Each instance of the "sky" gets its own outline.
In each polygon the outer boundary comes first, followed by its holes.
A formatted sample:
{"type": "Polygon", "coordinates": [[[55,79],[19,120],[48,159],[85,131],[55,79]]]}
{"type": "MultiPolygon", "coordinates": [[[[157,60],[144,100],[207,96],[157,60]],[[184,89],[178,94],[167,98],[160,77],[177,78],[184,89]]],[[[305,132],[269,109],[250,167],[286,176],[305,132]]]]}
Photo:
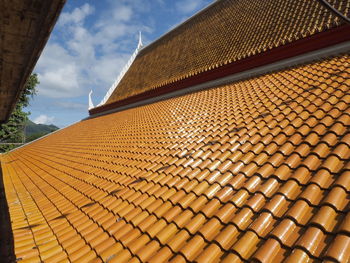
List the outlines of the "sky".
{"type": "Polygon", "coordinates": [[[98,105],[138,45],[138,35],[141,30],[144,45],[149,44],[212,2],[214,0],[68,0],[58,20],[33,72],[38,74],[40,82],[37,95],[33,98],[27,111],[31,112],[30,119],[37,123],[52,124],[62,128],[88,117],[88,92],[93,90],[92,99],[95,105],[98,105]]]}

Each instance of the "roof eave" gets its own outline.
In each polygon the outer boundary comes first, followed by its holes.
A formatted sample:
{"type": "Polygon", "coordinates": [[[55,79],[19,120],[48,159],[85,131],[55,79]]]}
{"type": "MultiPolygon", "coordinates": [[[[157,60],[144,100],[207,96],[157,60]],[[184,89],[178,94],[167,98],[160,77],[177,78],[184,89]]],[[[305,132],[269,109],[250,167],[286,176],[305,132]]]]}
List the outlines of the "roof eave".
{"type": "MultiPolygon", "coordinates": [[[[31,38],[32,40],[26,50],[30,50],[27,55],[26,64],[22,68],[19,81],[11,87],[7,87],[8,90],[16,90],[15,94],[12,98],[10,105],[7,109],[7,111],[2,119],[0,116],[0,122],[4,123],[7,121],[15,107],[19,98],[25,87],[25,83],[32,72],[47,42],[49,38],[54,26],[57,21],[66,0],[57,0],[53,1],[44,1],[44,6],[41,13],[39,25],[41,25],[36,27],[35,33],[31,38]]],[[[27,54],[21,54],[25,56],[27,54]]]]}

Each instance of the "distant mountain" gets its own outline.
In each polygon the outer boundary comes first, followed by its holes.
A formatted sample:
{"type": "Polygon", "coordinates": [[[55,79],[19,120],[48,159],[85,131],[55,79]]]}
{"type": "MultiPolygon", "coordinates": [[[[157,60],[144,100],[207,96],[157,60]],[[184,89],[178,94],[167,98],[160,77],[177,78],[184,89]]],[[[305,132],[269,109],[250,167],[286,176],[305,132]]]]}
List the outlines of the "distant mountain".
{"type": "Polygon", "coordinates": [[[29,120],[27,123],[26,128],[26,134],[27,142],[34,140],[59,129],[57,126],[53,125],[37,124],[29,120]]]}

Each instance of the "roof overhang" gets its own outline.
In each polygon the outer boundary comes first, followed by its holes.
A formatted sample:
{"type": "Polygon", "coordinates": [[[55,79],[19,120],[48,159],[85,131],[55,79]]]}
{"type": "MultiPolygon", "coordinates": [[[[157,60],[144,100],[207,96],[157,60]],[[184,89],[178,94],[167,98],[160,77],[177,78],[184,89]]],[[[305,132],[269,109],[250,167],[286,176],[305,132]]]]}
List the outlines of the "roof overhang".
{"type": "Polygon", "coordinates": [[[0,12],[0,16],[2,20],[0,24],[0,119],[0,123],[5,121],[9,118],[24,87],[27,79],[31,73],[48,39],[66,0],[53,0],[49,1],[41,0],[15,0],[11,1],[2,1],[0,12]]]}

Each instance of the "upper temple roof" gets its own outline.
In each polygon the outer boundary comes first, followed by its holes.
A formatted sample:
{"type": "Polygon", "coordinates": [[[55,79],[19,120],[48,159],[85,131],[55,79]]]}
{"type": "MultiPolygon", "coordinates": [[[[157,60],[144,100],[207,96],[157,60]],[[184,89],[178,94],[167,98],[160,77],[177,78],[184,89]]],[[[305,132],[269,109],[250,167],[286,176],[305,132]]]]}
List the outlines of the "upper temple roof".
{"type": "MultiPolygon", "coordinates": [[[[286,44],[318,33],[342,24],[340,19],[315,0],[271,0],[267,1],[255,0],[221,0],[215,2],[205,9],[143,49],[138,55],[130,68],[118,85],[106,104],[110,104],[151,90],[160,89],[165,86],[183,79],[227,65],[286,44]]],[[[349,7],[346,0],[335,0],[331,3],[345,14],[349,7]]]]}

